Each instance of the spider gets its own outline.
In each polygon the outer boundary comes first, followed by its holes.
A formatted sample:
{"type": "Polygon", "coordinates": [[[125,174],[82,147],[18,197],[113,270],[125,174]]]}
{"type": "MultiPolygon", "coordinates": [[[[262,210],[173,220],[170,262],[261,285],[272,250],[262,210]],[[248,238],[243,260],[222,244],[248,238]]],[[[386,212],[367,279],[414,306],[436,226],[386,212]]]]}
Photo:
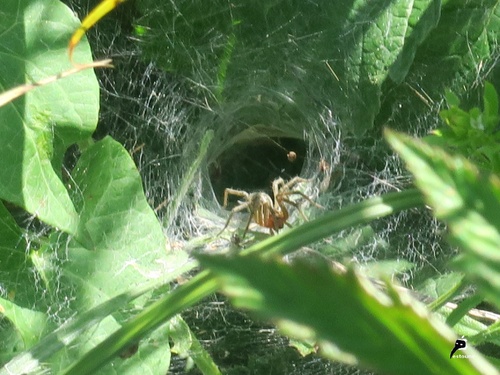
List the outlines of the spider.
{"type": "Polygon", "coordinates": [[[243,198],[236,207],[233,208],[228,218],[224,227],[219,233],[220,234],[227,228],[234,214],[246,209],[250,212],[250,216],[244,231],[242,238],[244,238],[252,221],[263,227],[270,229],[270,233],[273,234],[284,227],[284,225],[291,226],[287,221],[289,217],[289,212],[284,203],[290,204],[295,207],[307,222],[307,219],[300,208],[297,203],[288,199],[292,195],[299,195],[314,205],[319,208],[324,208],[311,200],[308,196],[301,192],[292,188],[299,183],[308,181],[308,180],[297,176],[287,182],[282,178],[275,179],[272,183],[272,189],[274,200],[267,194],[262,192],[249,193],[245,191],[228,188],[225,189],[223,207],[227,206],[229,195],[232,195],[243,198]]]}

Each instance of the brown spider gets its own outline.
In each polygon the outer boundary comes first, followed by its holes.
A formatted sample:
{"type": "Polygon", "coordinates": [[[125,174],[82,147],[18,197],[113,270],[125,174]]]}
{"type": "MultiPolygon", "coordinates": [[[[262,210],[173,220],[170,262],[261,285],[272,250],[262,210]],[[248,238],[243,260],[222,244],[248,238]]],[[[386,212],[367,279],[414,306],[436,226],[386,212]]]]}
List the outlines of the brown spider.
{"type": "Polygon", "coordinates": [[[290,200],[288,196],[295,195],[299,195],[314,205],[319,208],[324,208],[311,200],[308,196],[301,192],[292,188],[299,183],[309,181],[299,177],[295,177],[286,183],[282,178],[275,179],[272,183],[272,188],[274,200],[267,194],[263,192],[248,193],[245,191],[226,188],[224,192],[224,200],[223,208],[227,206],[229,194],[243,198],[236,207],[233,208],[228,218],[224,227],[219,233],[220,234],[227,228],[234,214],[246,209],[250,212],[250,216],[244,231],[242,238],[244,238],[252,220],[262,227],[269,228],[271,234],[283,228],[284,225],[290,225],[287,221],[289,217],[289,213],[284,203],[290,204],[295,207],[307,222],[307,219],[296,202],[290,200]]]}

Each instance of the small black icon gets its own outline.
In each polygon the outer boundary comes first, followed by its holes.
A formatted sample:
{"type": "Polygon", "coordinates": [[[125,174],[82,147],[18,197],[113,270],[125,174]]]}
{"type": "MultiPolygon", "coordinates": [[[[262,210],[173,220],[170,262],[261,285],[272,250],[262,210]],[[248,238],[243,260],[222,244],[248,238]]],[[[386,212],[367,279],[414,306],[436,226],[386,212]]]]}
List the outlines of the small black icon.
{"type": "Polygon", "coordinates": [[[467,344],[467,340],[463,338],[462,339],[458,339],[455,341],[455,345],[450,354],[450,359],[451,359],[453,355],[457,350],[461,350],[465,349],[467,344]]]}

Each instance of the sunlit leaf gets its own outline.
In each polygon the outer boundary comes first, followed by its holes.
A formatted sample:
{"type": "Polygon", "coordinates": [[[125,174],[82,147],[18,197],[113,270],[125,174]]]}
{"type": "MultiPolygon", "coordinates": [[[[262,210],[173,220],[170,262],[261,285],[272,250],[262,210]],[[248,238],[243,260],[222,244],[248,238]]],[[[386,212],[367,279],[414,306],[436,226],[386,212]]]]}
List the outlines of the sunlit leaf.
{"type": "MultiPolygon", "coordinates": [[[[35,89],[0,107],[0,198],[16,204],[48,224],[70,233],[75,233],[78,220],[77,214],[61,179],[61,164],[66,148],[73,143],[89,137],[95,129],[97,122],[99,98],[97,81],[93,72],[88,69],[35,89]],[[80,101],[85,97],[85,105],[80,101]]],[[[58,0],[7,0],[2,2],[0,17],[0,91],[4,92],[24,84],[30,86],[73,68],[66,55],[66,45],[71,33],[80,24],[71,11],[58,0]]],[[[89,45],[85,43],[78,52],[78,60],[87,63],[92,62],[89,45]]]]}
{"type": "Polygon", "coordinates": [[[500,255],[499,251],[500,237],[500,181],[495,174],[480,173],[478,169],[463,157],[450,155],[438,148],[430,146],[419,140],[387,130],[385,134],[387,140],[405,161],[409,170],[414,174],[417,187],[424,193],[427,202],[433,209],[436,216],[448,224],[450,232],[450,239],[461,247],[462,253],[454,263],[470,280],[475,282],[486,296],[499,307],[500,305],[500,255]]]}
{"type": "Polygon", "coordinates": [[[218,277],[222,290],[228,295],[235,306],[253,311],[259,316],[277,322],[278,326],[283,326],[287,335],[316,340],[320,353],[333,360],[339,360],[358,364],[385,374],[480,374],[497,372],[472,348],[466,348],[470,358],[467,362],[450,361],[450,352],[455,343],[455,337],[448,327],[426,312],[423,306],[406,295],[390,287],[388,295],[383,295],[352,270],[344,274],[332,270],[325,264],[316,264],[297,262],[290,265],[274,261],[267,261],[255,256],[228,257],[203,255],[199,257],[200,263],[215,273],[218,277]]]}

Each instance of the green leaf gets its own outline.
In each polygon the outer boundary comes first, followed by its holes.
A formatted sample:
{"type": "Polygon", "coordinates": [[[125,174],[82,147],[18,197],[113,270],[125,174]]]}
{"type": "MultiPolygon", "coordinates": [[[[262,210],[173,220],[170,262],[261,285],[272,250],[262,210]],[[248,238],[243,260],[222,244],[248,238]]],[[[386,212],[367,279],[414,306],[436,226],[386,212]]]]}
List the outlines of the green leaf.
{"type": "Polygon", "coordinates": [[[111,360],[117,354],[118,354],[132,342],[136,341],[155,328],[160,326],[174,316],[201,299],[216,291],[216,283],[207,272],[202,272],[181,287],[164,296],[160,299],[123,324],[121,328],[108,337],[64,371],[63,373],[74,375],[95,373],[95,371],[111,360]]]}
{"type": "MultiPolygon", "coordinates": [[[[0,198],[13,203],[36,215],[45,222],[70,233],[76,232],[78,217],[61,179],[61,162],[65,149],[74,142],[89,137],[96,127],[99,101],[97,79],[92,71],[85,71],[36,89],[0,108],[0,198]]],[[[19,85],[36,81],[59,73],[72,67],[68,59],[66,49],[70,35],[79,25],[79,21],[67,7],[57,0],[3,0],[0,15],[0,90],[5,91],[19,85]]],[[[76,59],[81,62],[92,61],[88,43],[83,43],[78,49],[76,59]]]]}
{"type": "Polygon", "coordinates": [[[500,307],[500,254],[498,250],[500,239],[500,181],[494,174],[479,173],[478,169],[464,158],[459,156],[451,156],[440,149],[432,147],[418,140],[387,130],[385,134],[387,140],[406,162],[408,169],[415,175],[415,184],[424,194],[427,202],[434,210],[436,217],[447,223],[449,227],[451,240],[460,246],[463,251],[453,264],[472,281],[478,284],[479,290],[487,296],[496,306],[500,307]]]}
{"type": "MultiPolygon", "coordinates": [[[[19,333],[23,340],[24,348],[30,348],[37,343],[47,330],[48,322],[47,315],[41,312],[18,306],[10,301],[2,298],[0,298],[0,313],[10,320],[13,325],[19,333]]],[[[23,348],[17,348],[18,350],[23,348]]]]}
{"type": "Polygon", "coordinates": [[[169,324],[170,336],[173,343],[171,347],[171,352],[176,354],[184,358],[189,356],[189,351],[193,343],[193,337],[188,325],[182,318],[180,315],[178,315],[169,320],[169,324]]]}
{"type": "Polygon", "coordinates": [[[312,264],[308,262],[299,262],[289,265],[273,261],[268,261],[256,256],[225,257],[204,255],[199,257],[200,263],[216,274],[224,293],[228,295],[236,307],[248,309],[267,319],[275,320],[289,335],[316,339],[321,353],[331,360],[341,360],[375,370],[385,374],[465,374],[498,373],[472,348],[468,347],[466,353],[471,355],[469,361],[450,361],[449,355],[454,346],[455,340],[453,332],[436,318],[428,314],[422,305],[388,285],[388,295],[383,295],[366,280],[351,270],[344,274],[335,272],[325,264],[312,264]]]}
{"type": "Polygon", "coordinates": [[[394,2],[374,2],[370,4],[365,0],[359,0],[354,2],[346,23],[344,27],[345,33],[349,33],[349,38],[344,38],[348,44],[344,46],[348,54],[344,59],[346,63],[345,72],[349,106],[357,108],[350,120],[356,131],[363,131],[372,127],[375,117],[380,110],[380,100],[382,93],[382,85],[389,76],[398,83],[402,82],[408,72],[419,45],[439,20],[440,2],[431,0],[413,1],[409,0],[394,2]]]}
{"type": "Polygon", "coordinates": [[[477,84],[482,78],[488,74],[486,66],[495,65],[498,47],[498,37],[500,30],[500,10],[497,0],[476,1],[450,0],[442,2],[439,24],[430,34],[417,52],[413,69],[416,72],[425,72],[425,77],[433,77],[433,79],[425,79],[420,82],[421,92],[426,92],[432,97],[439,97],[444,87],[460,87],[461,90],[465,91],[477,84]]]}
{"type": "MultiPolygon", "coordinates": [[[[460,302],[460,304],[447,316],[446,322],[449,326],[453,327],[473,308],[474,308],[481,303],[483,299],[480,294],[476,294],[471,296],[460,302]]],[[[484,329],[485,327],[481,327],[484,329]]],[[[466,334],[469,335],[470,333],[466,334]]]]}
{"type": "Polygon", "coordinates": [[[397,2],[397,12],[396,17],[399,15],[403,16],[400,26],[404,33],[404,39],[402,48],[395,61],[391,66],[389,72],[390,78],[397,83],[401,83],[405,78],[413,63],[417,49],[429,34],[438,24],[440,18],[441,6],[441,1],[429,0],[397,2]]]}
{"type": "Polygon", "coordinates": [[[468,284],[464,283],[464,279],[463,274],[456,272],[452,272],[447,274],[437,276],[433,278],[426,279],[422,286],[419,288],[419,292],[435,300],[428,305],[428,309],[434,310],[442,306],[449,301],[458,293],[462,291],[468,284]]]}
{"type": "Polygon", "coordinates": [[[448,92],[447,97],[450,108],[440,112],[440,116],[449,127],[432,132],[441,138],[441,144],[431,140],[432,144],[444,147],[459,152],[475,163],[479,167],[492,171],[499,172],[500,158],[498,155],[498,124],[500,120],[498,116],[498,96],[495,89],[490,83],[486,82],[483,95],[484,111],[477,107],[473,107],[467,112],[457,106],[460,104],[456,95],[448,92]]]}
{"type": "Polygon", "coordinates": [[[168,343],[169,337],[169,331],[165,325],[154,331],[143,340],[137,343],[132,343],[129,347],[129,352],[125,351],[120,354],[120,358],[117,358],[100,372],[106,374],[111,371],[126,375],[134,375],[143,373],[156,374],[154,373],[167,374],[170,366],[171,355],[169,349],[168,343]],[[134,352],[136,347],[138,352],[134,352]]]}
{"type": "MultiPolygon", "coordinates": [[[[475,346],[481,343],[480,340],[473,339],[474,336],[484,332],[487,327],[486,325],[466,315],[468,311],[465,308],[462,312],[461,317],[457,320],[452,322],[453,324],[453,329],[457,335],[467,337],[468,343],[475,346]]],[[[454,312],[461,308],[460,304],[457,308],[453,309],[445,306],[440,308],[438,311],[439,314],[446,318],[446,322],[448,325],[451,320],[447,320],[451,316],[454,321],[453,316],[454,312]]]]}
{"type": "MultiPolygon", "coordinates": [[[[149,286],[119,295],[90,310],[80,314],[78,317],[68,320],[62,325],[52,332],[41,339],[36,345],[12,358],[5,366],[0,369],[0,375],[23,374],[34,373],[35,370],[39,370],[41,366],[46,366],[50,358],[63,349],[72,346],[73,344],[85,330],[99,323],[106,317],[124,306],[132,300],[138,297],[151,289],[151,284],[149,286]]],[[[29,324],[30,320],[25,323],[29,324]]]]}
{"type": "Polygon", "coordinates": [[[186,323],[179,314],[169,321],[170,337],[173,342],[173,346],[171,348],[172,353],[175,353],[182,357],[191,357],[197,368],[201,370],[204,375],[220,375],[221,373],[208,352],[207,352],[186,323]]]}
{"type": "MultiPolygon", "coordinates": [[[[68,260],[56,265],[62,269],[64,277],[64,285],[72,290],[75,296],[71,308],[75,311],[86,311],[115,296],[154,281],[168,280],[184,270],[188,263],[187,254],[181,251],[171,251],[167,249],[162,227],[153,211],[146,201],[139,172],[126,149],[109,136],[84,150],[72,173],[72,186],[70,191],[80,218],[76,235],[66,248],[63,242],[60,246],[58,258],[68,260]]],[[[102,322],[97,329],[82,335],[80,344],[67,351],[69,359],[79,356],[116,330],[136,309],[143,308],[148,301],[148,295],[135,301],[132,310],[118,313],[102,322]]],[[[166,371],[169,367],[164,363],[170,358],[160,355],[162,349],[168,346],[168,335],[164,330],[155,334],[156,346],[151,347],[146,344],[139,345],[139,353],[150,353],[144,357],[138,356],[125,362],[117,358],[113,363],[114,369],[120,369],[120,373],[126,373],[129,364],[142,358],[141,368],[149,367],[151,372],[155,366],[161,366],[166,371]]],[[[67,361],[57,359],[57,370],[67,366],[67,361]]]]}
{"type": "Polygon", "coordinates": [[[160,279],[165,276],[167,269],[174,269],[186,261],[187,255],[181,252],[167,252],[164,234],[159,222],[153,211],[149,206],[144,195],[141,179],[132,159],[124,147],[110,137],[106,137],[85,150],[82,154],[72,174],[75,185],[71,188],[71,193],[81,219],[77,230],[76,241],[72,241],[68,250],[70,261],[64,264],[64,272],[83,288],[79,297],[80,307],[90,308],[103,300],[126,291],[132,286],[137,286],[149,280],[160,279]]]}
{"type": "Polygon", "coordinates": [[[453,92],[449,90],[446,90],[445,95],[445,96],[447,103],[450,107],[459,107],[460,105],[460,100],[457,95],[453,92]]]}

